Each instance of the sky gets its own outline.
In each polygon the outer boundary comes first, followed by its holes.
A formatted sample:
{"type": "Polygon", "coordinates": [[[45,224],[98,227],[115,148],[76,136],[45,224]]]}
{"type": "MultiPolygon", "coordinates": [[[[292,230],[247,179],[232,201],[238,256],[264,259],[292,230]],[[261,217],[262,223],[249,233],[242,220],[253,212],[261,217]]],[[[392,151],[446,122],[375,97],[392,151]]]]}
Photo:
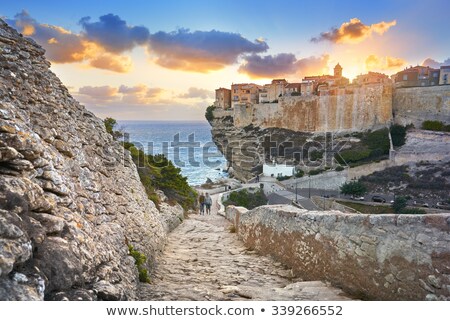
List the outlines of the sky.
{"type": "Polygon", "coordinates": [[[46,56],[52,63],[51,69],[64,83],[74,97],[100,117],[111,117],[121,120],[203,120],[205,108],[214,102],[214,89],[221,87],[230,88],[232,83],[269,83],[274,78],[285,78],[291,82],[299,82],[305,75],[330,74],[338,62],[343,68],[343,76],[352,79],[359,74],[375,71],[391,75],[411,65],[450,65],[450,30],[449,24],[450,0],[330,1],[255,1],[251,0],[143,1],[84,1],[25,1],[18,0],[1,3],[0,17],[26,36],[30,37],[46,49],[46,56]]]}

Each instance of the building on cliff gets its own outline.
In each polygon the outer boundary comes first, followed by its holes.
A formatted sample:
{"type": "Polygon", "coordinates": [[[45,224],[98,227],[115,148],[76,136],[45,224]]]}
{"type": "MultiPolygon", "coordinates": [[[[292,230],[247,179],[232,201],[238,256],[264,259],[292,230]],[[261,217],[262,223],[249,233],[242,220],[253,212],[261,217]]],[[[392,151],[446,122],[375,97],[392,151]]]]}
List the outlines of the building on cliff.
{"type": "Polygon", "coordinates": [[[216,99],[214,103],[214,106],[226,109],[231,108],[231,91],[230,89],[222,88],[222,87],[215,90],[215,97],[216,99]]]}
{"type": "Polygon", "coordinates": [[[439,84],[440,76],[440,69],[435,69],[428,66],[418,66],[406,68],[402,71],[398,72],[394,77],[395,85],[397,87],[413,87],[434,86],[439,84]]]}
{"type": "Polygon", "coordinates": [[[445,85],[450,84],[450,66],[441,66],[440,69],[439,85],[445,85]]]}
{"type": "Polygon", "coordinates": [[[312,82],[313,84],[313,91],[316,93],[319,86],[325,84],[329,86],[327,87],[338,86],[345,86],[349,84],[349,79],[342,76],[342,73],[343,69],[340,65],[339,62],[334,68],[334,74],[332,75],[307,76],[302,79],[303,82],[312,82]]]}
{"type": "Polygon", "coordinates": [[[263,89],[263,86],[258,85],[253,83],[244,83],[242,84],[232,84],[231,89],[231,106],[234,107],[239,104],[239,105],[243,105],[256,104],[259,102],[259,91],[263,89]]]}
{"type": "Polygon", "coordinates": [[[372,84],[383,83],[391,83],[392,81],[389,77],[388,75],[382,73],[374,72],[370,72],[370,70],[367,74],[363,74],[359,75],[353,80],[353,84],[360,85],[372,84]]]}

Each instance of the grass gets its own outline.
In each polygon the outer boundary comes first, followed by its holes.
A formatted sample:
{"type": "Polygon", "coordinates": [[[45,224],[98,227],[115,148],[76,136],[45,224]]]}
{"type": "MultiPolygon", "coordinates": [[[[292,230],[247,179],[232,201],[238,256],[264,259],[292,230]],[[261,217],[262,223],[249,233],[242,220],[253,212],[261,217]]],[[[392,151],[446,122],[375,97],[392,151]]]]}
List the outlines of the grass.
{"type": "Polygon", "coordinates": [[[336,201],[341,204],[349,207],[354,209],[359,212],[365,214],[390,214],[395,212],[391,206],[377,205],[370,205],[345,201],[336,201]]]}

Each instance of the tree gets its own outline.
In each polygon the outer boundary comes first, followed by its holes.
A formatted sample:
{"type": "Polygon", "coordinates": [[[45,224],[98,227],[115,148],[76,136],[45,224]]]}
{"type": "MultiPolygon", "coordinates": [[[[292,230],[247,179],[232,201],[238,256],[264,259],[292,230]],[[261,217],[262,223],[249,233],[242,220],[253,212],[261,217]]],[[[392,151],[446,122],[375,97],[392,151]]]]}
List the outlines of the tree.
{"type": "Polygon", "coordinates": [[[406,197],[400,196],[398,197],[396,197],[393,204],[392,205],[393,210],[394,208],[395,213],[402,213],[406,207],[407,203],[407,201],[406,197]]]}
{"type": "Polygon", "coordinates": [[[401,125],[395,124],[390,127],[390,131],[392,139],[393,145],[397,147],[405,144],[406,134],[406,127],[401,125]]]}
{"type": "Polygon", "coordinates": [[[112,135],[115,140],[123,136],[123,133],[119,130],[114,130],[114,129],[117,125],[117,121],[114,119],[110,117],[108,117],[104,119],[104,121],[105,127],[107,132],[112,135]]]}
{"type": "Polygon", "coordinates": [[[367,190],[365,186],[365,185],[358,181],[350,181],[352,182],[347,182],[342,185],[340,189],[342,194],[347,195],[357,196],[361,196],[365,194],[367,190]]]}
{"type": "Polygon", "coordinates": [[[208,106],[205,113],[205,118],[210,122],[214,119],[214,115],[213,112],[215,108],[215,106],[213,105],[209,106],[208,106]]]}

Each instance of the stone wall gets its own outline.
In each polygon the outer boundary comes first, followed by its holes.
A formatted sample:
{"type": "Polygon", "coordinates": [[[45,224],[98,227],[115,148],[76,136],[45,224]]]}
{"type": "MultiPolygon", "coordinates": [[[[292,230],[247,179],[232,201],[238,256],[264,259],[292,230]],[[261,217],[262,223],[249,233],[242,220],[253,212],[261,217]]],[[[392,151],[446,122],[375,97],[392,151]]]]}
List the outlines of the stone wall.
{"type": "Polygon", "coordinates": [[[279,103],[256,104],[252,106],[236,106],[234,112],[234,127],[244,127],[251,124],[261,128],[282,128],[295,131],[310,132],[356,131],[380,128],[391,122],[392,118],[392,86],[388,84],[359,86],[351,86],[321,93],[321,97],[313,95],[307,96],[279,97],[279,103]]]}
{"type": "Polygon", "coordinates": [[[404,125],[413,124],[416,128],[420,128],[423,121],[426,120],[437,120],[450,123],[450,85],[440,85],[442,86],[421,87],[399,88],[395,89],[393,97],[393,109],[395,121],[396,123],[404,125]]]}
{"type": "Polygon", "coordinates": [[[346,214],[334,211],[322,212],[307,211],[284,205],[261,206],[251,211],[241,211],[237,208],[232,208],[233,211],[239,211],[238,234],[248,248],[254,249],[264,255],[269,255],[291,268],[296,276],[306,280],[326,280],[361,299],[383,300],[450,300],[450,214],[408,215],[396,215],[390,214],[380,215],[346,214]]]}
{"type": "Polygon", "coordinates": [[[44,59],[44,51],[33,40],[25,38],[0,20],[0,300],[81,299],[85,300],[106,299],[135,299],[138,282],[138,275],[134,260],[129,254],[128,244],[147,256],[146,268],[151,268],[155,258],[162,249],[165,239],[165,232],[177,222],[170,217],[182,215],[181,207],[164,205],[162,215],[148,198],[141,183],[135,166],[129,154],[106,132],[103,121],[87,110],[74,99],[56,76],[49,69],[50,63],[44,59]]]}

